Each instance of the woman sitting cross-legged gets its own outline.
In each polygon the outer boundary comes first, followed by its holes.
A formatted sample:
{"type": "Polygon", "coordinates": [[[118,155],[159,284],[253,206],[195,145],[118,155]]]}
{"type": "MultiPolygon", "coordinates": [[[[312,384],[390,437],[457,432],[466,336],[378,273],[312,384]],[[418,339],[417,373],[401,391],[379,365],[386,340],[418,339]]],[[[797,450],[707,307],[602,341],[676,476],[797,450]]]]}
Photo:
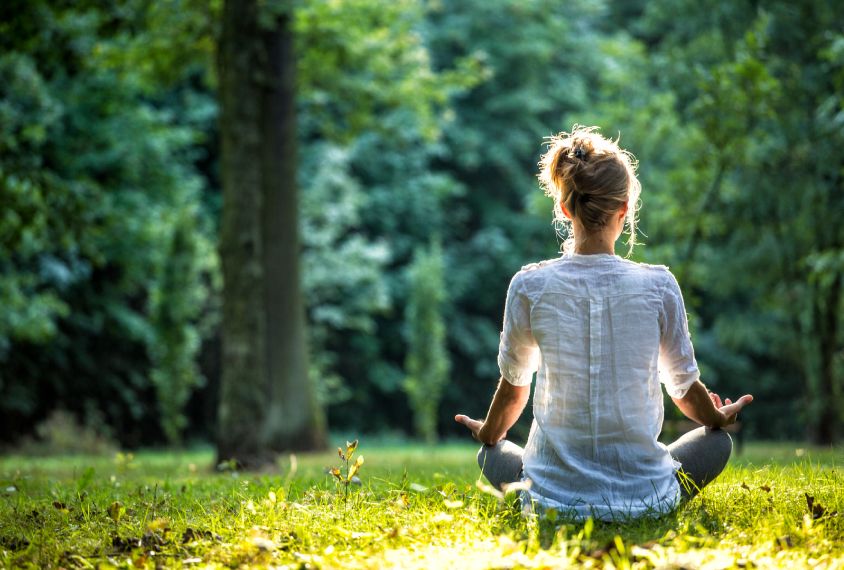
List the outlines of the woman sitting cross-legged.
{"type": "Polygon", "coordinates": [[[691,343],[683,300],[677,281],[666,267],[634,263],[614,255],[614,246],[626,222],[629,226],[631,250],[635,240],[636,209],[640,191],[632,156],[591,129],[581,127],[553,138],[548,153],[542,158],[540,179],[554,201],[556,218],[572,227],[561,258],[526,266],[512,280],[508,291],[499,354],[501,379],[485,421],[456,416],[483,445],[477,460],[493,486],[530,479],[529,499],[577,518],[633,517],[670,511],[684,498],[690,498],[722,472],[732,451],[731,438],[722,428],[735,422],[737,412],[753,399],[749,394],[734,402],[709,393],[701,382],[691,343]],[[657,442],[663,421],[662,383],[683,414],[702,425],[667,447],[657,442]],[[504,439],[527,403],[533,372],[537,372],[532,426],[525,450],[504,439]]]}

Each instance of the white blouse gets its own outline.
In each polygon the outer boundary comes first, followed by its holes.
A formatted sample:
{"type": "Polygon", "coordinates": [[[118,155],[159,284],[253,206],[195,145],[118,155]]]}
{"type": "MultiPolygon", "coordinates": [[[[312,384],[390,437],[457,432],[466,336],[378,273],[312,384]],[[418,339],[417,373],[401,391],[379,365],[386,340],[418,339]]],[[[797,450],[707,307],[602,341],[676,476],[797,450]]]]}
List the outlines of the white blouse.
{"type": "Polygon", "coordinates": [[[699,376],[690,338],[682,296],[677,281],[666,267],[637,264],[609,254],[588,255],[568,254],[560,258],[526,266],[512,280],[508,292],[498,360],[502,377],[514,385],[530,385],[533,373],[538,370],[533,402],[534,418],[523,457],[525,478],[531,481],[530,495],[541,505],[575,517],[607,519],[664,512],[673,508],[679,499],[679,485],[674,474],[679,465],[657,439],[663,420],[662,382],[670,396],[680,399],[699,376]]]}

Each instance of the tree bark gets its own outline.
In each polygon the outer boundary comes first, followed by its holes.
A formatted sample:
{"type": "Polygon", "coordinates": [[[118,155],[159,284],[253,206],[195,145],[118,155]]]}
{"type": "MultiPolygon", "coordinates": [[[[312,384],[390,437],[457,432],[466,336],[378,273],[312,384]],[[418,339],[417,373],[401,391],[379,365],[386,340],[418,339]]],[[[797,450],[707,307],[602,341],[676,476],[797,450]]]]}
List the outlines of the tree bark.
{"type": "Polygon", "coordinates": [[[838,316],[841,304],[842,277],[837,275],[827,291],[822,291],[823,287],[818,286],[818,297],[815,302],[816,312],[816,324],[820,346],[819,394],[820,412],[815,420],[814,443],[821,445],[827,445],[837,443],[840,433],[841,423],[838,403],[840,396],[837,392],[835,362],[838,352],[838,316]]]}
{"type": "Polygon", "coordinates": [[[316,404],[309,380],[304,306],[301,292],[298,220],[296,94],[296,62],[291,28],[292,12],[292,8],[279,16],[276,28],[265,32],[264,39],[268,57],[268,78],[263,92],[264,122],[264,170],[262,226],[264,239],[263,258],[267,286],[264,291],[266,320],[265,367],[269,408],[265,434],[270,447],[277,451],[318,449],[325,446],[325,423],[322,411],[316,404]]]}
{"type": "Polygon", "coordinates": [[[325,440],[322,416],[313,399],[308,379],[305,325],[299,278],[299,251],[296,173],[295,70],[289,16],[280,16],[277,29],[266,30],[259,24],[260,8],[255,0],[227,0],[224,7],[222,36],[219,47],[220,87],[221,172],[224,204],[222,213],[220,250],[224,282],[222,325],[222,371],[217,443],[219,461],[233,459],[244,467],[259,467],[272,462],[275,450],[316,448],[325,440]]]}

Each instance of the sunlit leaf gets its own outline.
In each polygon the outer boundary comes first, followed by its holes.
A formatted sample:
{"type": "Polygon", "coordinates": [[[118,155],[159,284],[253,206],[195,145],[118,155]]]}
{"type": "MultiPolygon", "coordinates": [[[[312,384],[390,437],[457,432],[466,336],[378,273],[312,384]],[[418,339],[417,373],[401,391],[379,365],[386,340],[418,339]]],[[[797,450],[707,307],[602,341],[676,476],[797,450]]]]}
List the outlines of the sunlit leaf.
{"type": "Polygon", "coordinates": [[[501,486],[503,492],[505,493],[521,491],[527,491],[531,489],[532,483],[530,479],[526,479],[522,481],[510,483],[502,483],[501,486]]]}
{"type": "Polygon", "coordinates": [[[356,441],[349,443],[348,441],[347,444],[347,452],[350,458],[351,455],[355,450],[358,445],[358,439],[354,440],[356,441]]]}
{"type": "Polygon", "coordinates": [[[351,481],[352,478],[356,472],[357,472],[364,461],[363,456],[359,456],[355,463],[350,466],[348,475],[347,482],[351,481]]]}
{"type": "Polygon", "coordinates": [[[500,501],[504,501],[504,493],[496,489],[490,485],[484,484],[480,480],[476,480],[475,484],[478,489],[483,492],[492,495],[500,501]]]}
{"type": "Polygon", "coordinates": [[[338,453],[340,458],[344,461],[346,461],[347,458],[346,455],[341,447],[338,447],[338,453]]]}
{"type": "Polygon", "coordinates": [[[108,513],[114,522],[116,524],[122,516],[122,512],[121,505],[118,501],[113,502],[108,508],[108,513]]]}
{"type": "Polygon", "coordinates": [[[276,550],[276,545],[270,540],[264,537],[260,536],[253,536],[251,540],[253,545],[259,550],[265,552],[272,552],[276,550]]]}
{"type": "Polygon", "coordinates": [[[166,532],[170,530],[169,520],[168,522],[165,518],[160,518],[153,521],[147,525],[146,530],[149,532],[164,531],[166,532]]]}

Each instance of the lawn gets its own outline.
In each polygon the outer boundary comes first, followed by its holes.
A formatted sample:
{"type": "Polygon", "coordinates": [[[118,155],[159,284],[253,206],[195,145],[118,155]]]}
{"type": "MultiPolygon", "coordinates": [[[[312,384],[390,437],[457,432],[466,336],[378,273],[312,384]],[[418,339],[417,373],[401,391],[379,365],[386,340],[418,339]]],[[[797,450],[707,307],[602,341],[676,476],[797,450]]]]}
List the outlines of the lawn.
{"type": "Polygon", "coordinates": [[[281,458],[274,473],[240,473],[212,467],[212,452],[143,452],[131,457],[0,458],[0,567],[105,568],[191,568],[247,566],[293,568],[687,568],[844,568],[844,480],[840,467],[841,449],[824,450],[781,444],[748,444],[717,481],[686,507],[660,518],[624,523],[579,523],[523,516],[505,502],[479,488],[474,445],[380,445],[362,440],[353,458],[366,457],[358,474],[361,485],[342,486],[323,466],[347,467],[335,453],[281,458]],[[808,506],[807,495],[813,498],[813,512],[808,506]]]}

